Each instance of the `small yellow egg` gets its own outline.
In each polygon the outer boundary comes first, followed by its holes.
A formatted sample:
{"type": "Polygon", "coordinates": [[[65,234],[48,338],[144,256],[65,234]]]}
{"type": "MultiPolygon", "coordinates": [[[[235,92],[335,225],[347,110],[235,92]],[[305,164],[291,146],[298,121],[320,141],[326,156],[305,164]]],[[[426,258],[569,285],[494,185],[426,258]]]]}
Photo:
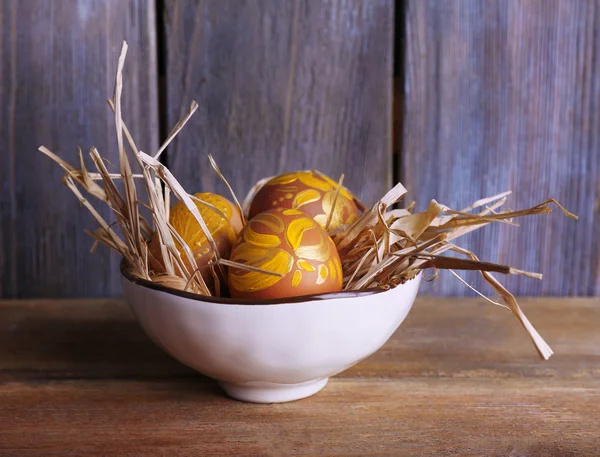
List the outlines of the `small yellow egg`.
{"type": "MultiPolygon", "coordinates": [[[[197,199],[210,205],[205,205],[198,201],[194,201],[206,225],[218,248],[219,256],[228,258],[232,245],[236,242],[238,235],[242,228],[242,220],[237,207],[229,200],[217,194],[206,192],[193,194],[197,199]]],[[[207,264],[213,257],[213,252],[209,242],[200,225],[189,210],[182,202],[178,202],[170,208],[169,222],[190,248],[193,254],[198,267],[190,265],[181,245],[176,242],[177,248],[188,269],[192,271],[207,264]]],[[[158,236],[156,232],[149,244],[149,250],[156,259],[162,259],[158,236]]],[[[201,271],[204,280],[211,289],[214,285],[214,279],[208,267],[201,271]]]]}

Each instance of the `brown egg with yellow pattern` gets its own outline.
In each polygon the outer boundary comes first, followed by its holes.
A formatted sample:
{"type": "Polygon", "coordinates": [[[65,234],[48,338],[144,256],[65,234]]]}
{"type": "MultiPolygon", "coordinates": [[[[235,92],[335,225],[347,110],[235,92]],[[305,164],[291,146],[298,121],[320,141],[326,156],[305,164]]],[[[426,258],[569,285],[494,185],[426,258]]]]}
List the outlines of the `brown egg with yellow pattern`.
{"type": "Polygon", "coordinates": [[[232,297],[257,300],[284,298],[341,291],[343,278],[340,259],[335,246],[328,234],[315,220],[298,210],[282,208],[276,208],[258,214],[247,223],[231,253],[230,260],[281,275],[277,276],[262,272],[230,267],[228,272],[229,288],[232,297]]]}
{"type": "MultiPolygon", "coordinates": [[[[194,194],[196,206],[217,246],[220,257],[228,258],[232,247],[235,243],[243,226],[241,216],[237,207],[230,201],[220,195],[208,192],[194,194]]],[[[175,230],[191,249],[198,267],[206,266],[213,257],[213,252],[209,242],[200,225],[184,203],[178,202],[170,208],[169,221],[175,230]]],[[[156,259],[162,259],[160,245],[157,232],[149,243],[149,249],[156,259]]],[[[201,274],[210,289],[214,288],[214,278],[209,268],[203,268],[201,274]]],[[[196,270],[196,266],[191,265],[180,244],[175,240],[176,246],[187,268],[191,271],[196,270]]]]}
{"type": "Polygon", "coordinates": [[[340,227],[352,224],[359,218],[360,213],[351,194],[344,187],[340,188],[337,199],[333,206],[338,183],[323,175],[314,171],[297,171],[275,177],[266,182],[253,198],[249,211],[249,217],[251,218],[264,211],[279,207],[300,210],[314,219],[324,228],[326,227],[328,216],[334,210],[327,230],[332,231],[340,227]]]}

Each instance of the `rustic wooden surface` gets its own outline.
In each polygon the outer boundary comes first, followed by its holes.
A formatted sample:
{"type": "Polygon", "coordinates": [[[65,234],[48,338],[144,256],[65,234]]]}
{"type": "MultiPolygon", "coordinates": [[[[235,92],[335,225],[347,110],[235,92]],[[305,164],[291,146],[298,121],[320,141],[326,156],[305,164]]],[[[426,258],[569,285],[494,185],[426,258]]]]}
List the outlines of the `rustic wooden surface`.
{"type": "MultiPolygon", "coordinates": [[[[42,144],[71,161],[77,162],[77,146],[81,146],[85,154],[95,145],[104,157],[117,158],[112,114],[105,100],[112,96],[118,54],[123,38],[129,42],[131,50],[124,73],[123,115],[141,148],[152,151],[157,145],[157,124],[155,11],[152,0],[111,0],[90,2],[86,0],[7,0],[0,3],[0,134],[3,143],[0,149],[0,297],[44,296],[48,297],[121,295],[117,257],[102,249],[90,257],[91,238],[82,231],[97,228],[92,218],[60,182],[64,171],[36,150],[42,144]]],[[[108,213],[100,204],[102,215],[108,213]]]]}
{"type": "Polygon", "coordinates": [[[522,329],[509,312],[475,299],[449,299],[419,298],[403,326],[378,353],[330,381],[324,391],[309,399],[281,405],[250,405],[226,399],[214,382],[193,372],[159,351],[144,335],[123,303],[115,300],[0,301],[0,455],[331,455],[585,456],[596,455],[600,445],[600,332],[600,299],[522,299],[523,308],[557,354],[547,362],[540,361],[522,329]]]}
{"type": "MultiPolygon", "coordinates": [[[[489,228],[461,243],[486,259],[514,265],[524,269],[543,272],[547,278],[542,282],[517,277],[507,283],[521,295],[600,295],[600,71],[600,0],[464,1],[408,0],[406,8],[405,102],[403,152],[400,168],[402,179],[422,208],[432,197],[455,208],[462,208],[479,198],[509,189],[516,193],[509,206],[517,209],[554,197],[582,218],[576,223],[557,214],[524,221],[519,229],[508,227],[489,228]]],[[[423,290],[436,294],[465,294],[465,287],[449,275],[447,279],[423,290]]],[[[473,284],[482,285],[477,273],[465,275],[473,284]]]]}
{"type": "Polygon", "coordinates": [[[368,202],[374,203],[392,184],[391,126],[394,16],[394,0],[337,0],[328,2],[263,0],[247,2],[232,0],[203,1],[181,0],[164,3],[167,103],[167,123],[170,127],[181,117],[193,98],[199,102],[200,108],[168,153],[167,160],[171,169],[189,191],[210,190],[227,191],[209,165],[205,155],[212,153],[237,193],[243,196],[258,179],[286,171],[316,168],[337,180],[341,172],[346,174],[345,184],[368,202]]]}

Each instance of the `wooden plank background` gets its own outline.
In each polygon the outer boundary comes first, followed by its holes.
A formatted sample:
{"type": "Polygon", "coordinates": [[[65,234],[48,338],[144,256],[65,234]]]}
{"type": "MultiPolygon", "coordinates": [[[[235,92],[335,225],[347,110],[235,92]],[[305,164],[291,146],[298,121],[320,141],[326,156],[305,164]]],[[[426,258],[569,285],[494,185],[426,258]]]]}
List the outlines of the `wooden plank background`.
{"type": "MultiPolygon", "coordinates": [[[[506,282],[517,294],[538,295],[592,295],[600,293],[600,46],[600,1],[542,0],[456,1],[408,0],[406,13],[405,103],[403,149],[400,174],[412,197],[423,206],[433,197],[454,208],[463,208],[479,198],[509,189],[515,192],[510,204],[514,209],[530,206],[552,196],[581,217],[577,223],[556,213],[523,221],[521,227],[489,227],[460,243],[486,259],[545,274],[543,282],[519,277],[509,278],[506,282]]],[[[425,287],[421,291],[445,295],[465,294],[465,286],[449,277],[425,287]]],[[[471,282],[484,289],[477,273],[463,275],[471,282]]]]}
{"type": "Polygon", "coordinates": [[[184,0],[166,3],[164,11],[168,126],[174,125],[194,98],[200,102],[200,109],[168,153],[167,160],[170,168],[189,191],[214,190],[224,193],[228,192],[209,165],[206,155],[212,152],[237,194],[243,195],[261,178],[288,171],[315,168],[337,179],[342,172],[346,175],[345,183],[356,190],[366,200],[374,203],[392,184],[391,130],[394,12],[392,0],[285,1],[271,0],[240,2],[235,0],[209,1],[184,0]]]}
{"type": "MultiPolygon", "coordinates": [[[[213,153],[238,194],[242,196],[257,179],[291,169],[316,168],[336,178],[344,171],[347,183],[369,204],[400,178],[422,208],[432,198],[459,208],[478,198],[510,188],[515,192],[511,207],[523,207],[553,195],[582,218],[577,223],[556,214],[524,222],[521,228],[491,226],[462,243],[482,257],[545,273],[544,282],[515,278],[506,282],[517,294],[600,295],[600,0],[500,0],[422,1],[364,0],[292,1],[180,0],[176,1],[116,0],[7,0],[0,2],[0,135],[4,147],[0,148],[0,297],[120,296],[116,257],[102,248],[91,257],[87,252],[92,243],[82,229],[95,227],[92,219],[59,183],[62,171],[36,151],[42,143],[73,161],[78,144],[85,150],[94,145],[110,157],[115,157],[113,122],[104,100],[111,95],[120,41],[125,38],[131,45],[125,71],[124,116],[142,149],[152,150],[195,98],[201,109],[163,157],[189,191],[207,190],[226,191],[207,164],[206,153],[213,153]],[[397,148],[392,152],[392,75],[395,53],[396,63],[397,148]]],[[[448,295],[470,294],[454,277],[443,277],[422,289],[424,293],[448,295]]],[[[464,277],[481,286],[475,274],[464,277]]]]}
{"type": "Polygon", "coordinates": [[[105,100],[112,95],[117,59],[122,39],[127,39],[131,47],[125,74],[123,113],[141,148],[155,149],[157,144],[157,102],[155,12],[152,1],[142,0],[25,0],[0,1],[0,137],[4,141],[0,153],[0,297],[30,297],[99,296],[120,294],[117,257],[103,248],[90,256],[91,239],[82,230],[96,227],[92,218],[60,182],[63,172],[59,167],[36,150],[42,143],[71,161],[77,160],[77,145],[86,152],[95,145],[106,158],[117,158],[113,116],[105,100]]]}

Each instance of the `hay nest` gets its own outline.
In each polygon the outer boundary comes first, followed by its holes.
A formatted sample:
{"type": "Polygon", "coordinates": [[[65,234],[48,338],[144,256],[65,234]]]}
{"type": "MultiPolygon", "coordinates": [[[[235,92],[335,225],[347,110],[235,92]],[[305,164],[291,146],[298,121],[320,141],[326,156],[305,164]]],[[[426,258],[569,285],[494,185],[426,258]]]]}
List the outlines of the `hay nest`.
{"type": "MultiPolygon", "coordinates": [[[[191,195],[182,187],[174,175],[159,160],[160,156],[197,109],[198,104],[194,101],[157,151],[152,155],[139,150],[121,116],[122,73],[128,46],[124,41],[119,57],[113,97],[108,102],[115,119],[119,160],[119,172],[109,172],[106,161],[94,147],[88,152],[95,171],[89,172],[79,149],[79,168],[72,166],[44,146],[38,149],[59,164],[65,171],[63,182],[92,214],[101,227],[87,233],[95,239],[93,250],[101,243],[116,251],[126,260],[133,275],[173,288],[203,295],[211,294],[198,269],[192,270],[188,265],[196,265],[192,250],[169,223],[169,211],[172,195],[187,207],[199,224],[212,248],[212,259],[208,265],[218,282],[216,271],[228,266],[278,275],[272,272],[233,262],[221,257],[214,241],[191,195]],[[116,219],[120,234],[115,229],[115,224],[105,220],[82,193],[79,188],[109,206],[116,219]],[[147,244],[156,231],[160,241],[160,258],[153,257],[147,244]],[[145,207],[151,216],[152,224],[142,214],[145,207]],[[133,174],[130,157],[139,171],[133,174]],[[182,247],[184,259],[177,248],[177,244],[182,247]]],[[[370,208],[354,198],[363,215],[353,225],[329,232],[340,254],[344,275],[343,290],[356,291],[393,287],[409,280],[425,269],[446,269],[471,288],[454,270],[478,270],[500,298],[494,300],[476,291],[482,297],[493,304],[509,308],[528,332],[540,356],[547,360],[553,353],[523,313],[513,295],[491,273],[515,274],[541,279],[541,274],[522,270],[509,266],[480,261],[475,254],[456,245],[455,239],[491,223],[515,224],[513,219],[525,216],[550,213],[552,203],[570,217],[577,218],[552,198],[533,207],[517,211],[502,211],[510,191],[476,201],[468,207],[458,211],[432,200],[425,211],[413,213],[414,203],[403,209],[393,209],[407,192],[402,184],[397,184],[370,208]],[[444,256],[449,251],[463,257],[444,256]]],[[[254,186],[241,205],[213,158],[209,156],[210,163],[219,177],[225,182],[242,215],[253,197],[268,178],[263,179],[254,186]]],[[[343,175],[337,185],[342,189],[343,175]]]]}

